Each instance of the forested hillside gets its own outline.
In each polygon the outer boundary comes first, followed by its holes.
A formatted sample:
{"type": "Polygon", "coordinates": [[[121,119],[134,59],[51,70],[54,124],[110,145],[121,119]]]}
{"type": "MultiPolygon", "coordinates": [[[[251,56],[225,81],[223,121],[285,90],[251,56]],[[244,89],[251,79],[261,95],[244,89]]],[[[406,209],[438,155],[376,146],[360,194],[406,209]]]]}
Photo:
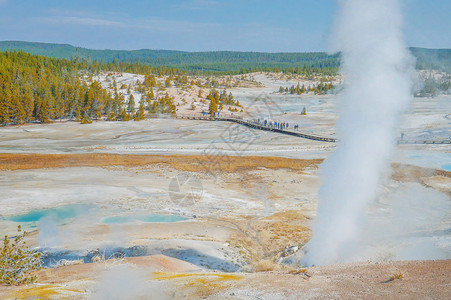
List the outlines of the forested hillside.
{"type": "MultiPolygon", "coordinates": [[[[83,60],[110,63],[114,62],[137,63],[157,67],[175,68],[189,72],[220,73],[243,73],[255,71],[280,71],[304,74],[308,69],[309,73],[313,70],[327,74],[337,73],[340,61],[339,54],[329,55],[323,52],[309,53],[273,53],[251,52],[222,51],[202,52],[190,52],[167,50],[150,50],[146,49],[129,51],[125,50],[95,50],[77,47],[65,44],[38,43],[14,41],[2,41],[0,45],[0,51],[22,50],[29,53],[64,59],[78,58],[83,60]]],[[[451,49],[429,49],[412,47],[410,49],[417,61],[417,69],[430,69],[451,72],[451,49]]]]}
{"type": "MultiPolygon", "coordinates": [[[[93,119],[104,116],[108,120],[126,121],[131,119],[140,120],[144,117],[145,109],[151,113],[175,113],[176,109],[171,97],[163,92],[173,84],[185,88],[197,84],[189,80],[185,72],[178,69],[162,67],[153,67],[137,63],[116,62],[108,63],[78,59],[65,59],[53,58],[17,51],[9,52],[0,52],[0,125],[15,124],[37,121],[44,123],[57,119],[74,119],[88,124],[93,119]],[[139,93],[143,95],[139,101],[139,109],[135,112],[135,101],[130,90],[132,86],[118,87],[116,81],[112,80],[109,90],[103,88],[99,82],[93,79],[96,75],[107,72],[111,75],[118,73],[127,72],[145,75],[143,80],[134,84],[139,93]],[[157,90],[162,92],[158,97],[153,93],[157,90]],[[118,91],[126,89],[127,100],[122,92],[118,91]],[[154,80],[158,76],[159,84],[154,80]]],[[[215,81],[207,78],[205,86],[201,83],[196,83],[206,88],[215,88],[215,81]]]]}
{"type": "MultiPolygon", "coordinates": [[[[0,50],[7,48],[20,49],[34,53],[42,53],[46,56],[32,54],[20,51],[0,52],[0,124],[18,124],[36,120],[42,122],[60,118],[75,118],[85,122],[103,115],[115,120],[134,118],[124,108],[124,100],[116,93],[109,93],[96,81],[86,82],[80,79],[81,73],[94,74],[102,71],[125,72],[148,75],[153,74],[173,77],[190,74],[228,74],[245,73],[251,71],[281,71],[306,75],[331,75],[338,71],[339,56],[320,53],[266,53],[244,52],[187,52],[155,50],[121,51],[84,49],[66,45],[13,42],[0,42],[0,50]]],[[[434,50],[413,48],[412,52],[417,58],[417,69],[431,69],[451,72],[451,50],[434,50]]],[[[449,92],[449,76],[438,82],[430,75],[426,80],[425,89],[419,95],[435,95],[440,91],[449,92]]]]}
{"type": "Polygon", "coordinates": [[[14,123],[19,124],[35,120],[43,122],[62,117],[71,116],[79,118],[94,116],[104,113],[105,106],[109,104],[114,105],[114,99],[96,82],[88,84],[80,80],[79,64],[75,64],[69,60],[44,57],[21,52],[2,52],[0,56],[0,124],[14,123]]]}
{"type": "Polygon", "coordinates": [[[444,71],[451,73],[451,49],[436,49],[414,48],[410,48],[411,52],[415,57],[417,61],[417,69],[425,70],[428,69],[444,71]]]}
{"type": "Polygon", "coordinates": [[[332,74],[337,72],[339,64],[338,54],[330,55],[321,52],[315,53],[272,53],[250,52],[219,51],[209,52],[189,52],[166,50],[135,50],[131,51],[121,50],[94,50],[74,47],[70,45],[6,41],[0,43],[0,51],[19,50],[34,54],[67,59],[76,58],[108,63],[136,63],[158,67],[164,66],[168,68],[175,68],[189,72],[218,73],[246,73],[254,71],[280,71],[297,73],[316,72],[332,74]]]}

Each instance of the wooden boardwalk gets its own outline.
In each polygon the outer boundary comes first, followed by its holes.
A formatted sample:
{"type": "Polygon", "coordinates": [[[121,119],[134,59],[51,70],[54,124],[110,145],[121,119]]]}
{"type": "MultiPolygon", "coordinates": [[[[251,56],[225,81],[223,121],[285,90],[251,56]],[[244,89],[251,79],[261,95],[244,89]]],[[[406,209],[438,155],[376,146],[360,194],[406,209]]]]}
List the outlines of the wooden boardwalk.
{"type": "MultiPolygon", "coordinates": [[[[303,132],[291,130],[275,128],[274,126],[264,125],[260,123],[250,120],[246,120],[239,117],[213,117],[209,115],[177,115],[176,118],[181,119],[199,120],[206,121],[221,121],[232,122],[236,123],[252,128],[265,131],[269,131],[299,137],[312,140],[326,142],[331,142],[333,143],[337,141],[335,138],[321,136],[303,132]]],[[[398,139],[397,142],[399,144],[433,144],[437,145],[444,144],[451,144],[451,138],[446,139],[438,140],[418,140],[398,139]]]]}
{"type": "Polygon", "coordinates": [[[221,121],[232,122],[236,123],[252,128],[265,131],[270,131],[308,139],[313,140],[327,142],[336,142],[335,138],[328,137],[324,137],[317,135],[284,129],[275,128],[274,126],[266,126],[257,122],[250,120],[245,120],[240,118],[228,117],[214,117],[207,115],[204,116],[200,115],[177,115],[176,118],[181,119],[200,120],[207,121],[221,121]]]}
{"type": "Polygon", "coordinates": [[[445,144],[451,144],[451,139],[445,139],[441,140],[402,140],[398,140],[397,143],[400,144],[438,144],[436,145],[445,144]]]}

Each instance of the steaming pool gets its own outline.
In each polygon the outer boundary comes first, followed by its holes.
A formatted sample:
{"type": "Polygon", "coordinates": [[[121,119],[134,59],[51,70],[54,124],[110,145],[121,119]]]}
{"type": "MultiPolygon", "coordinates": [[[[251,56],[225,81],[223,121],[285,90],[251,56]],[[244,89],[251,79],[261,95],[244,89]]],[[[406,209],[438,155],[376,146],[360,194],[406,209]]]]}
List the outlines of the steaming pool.
{"type": "Polygon", "coordinates": [[[52,218],[54,221],[63,222],[67,220],[73,219],[81,215],[89,213],[97,207],[93,205],[83,204],[74,204],[72,205],[65,205],[52,208],[44,209],[32,210],[27,213],[14,216],[6,217],[6,220],[17,222],[29,223],[32,222],[38,222],[44,218],[52,218]]]}
{"type": "Polygon", "coordinates": [[[401,150],[397,152],[397,156],[396,161],[401,163],[419,166],[419,167],[432,168],[439,169],[447,171],[451,171],[451,155],[447,152],[443,152],[422,150],[401,150]]]}
{"type": "Polygon", "coordinates": [[[117,209],[101,209],[95,205],[83,204],[73,204],[69,205],[63,205],[52,208],[32,210],[26,213],[12,216],[2,217],[0,219],[17,223],[25,223],[25,227],[33,228],[37,227],[37,223],[45,219],[50,219],[54,222],[62,224],[67,223],[75,219],[87,216],[95,216],[94,220],[100,221],[100,223],[109,224],[122,224],[138,222],[147,223],[168,223],[188,220],[188,218],[179,215],[163,214],[133,214],[127,213],[127,215],[120,214],[117,209]]]}

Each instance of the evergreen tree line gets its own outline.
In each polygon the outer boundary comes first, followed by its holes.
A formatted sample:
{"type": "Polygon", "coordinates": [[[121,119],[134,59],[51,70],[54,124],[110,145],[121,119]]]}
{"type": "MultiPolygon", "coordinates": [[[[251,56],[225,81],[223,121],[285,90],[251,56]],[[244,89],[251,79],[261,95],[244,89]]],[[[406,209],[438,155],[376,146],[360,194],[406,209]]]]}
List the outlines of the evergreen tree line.
{"type": "Polygon", "coordinates": [[[14,123],[19,124],[36,120],[45,123],[52,119],[68,117],[75,117],[79,118],[100,116],[106,104],[113,100],[97,81],[89,84],[80,80],[79,68],[68,60],[55,59],[19,52],[5,52],[0,54],[0,124],[14,123]]]}
{"type": "MultiPolygon", "coordinates": [[[[96,81],[88,82],[82,79],[83,75],[98,71],[118,71],[124,66],[118,65],[97,63],[89,64],[85,61],[49,58],[44,56],[34,55],[23,52],[0,52],[0,124],[21,124],[27,122],[38,121],[44,123],[54,119],[69,118],[79,120],[83,123],[89,123],[93,119],[106,115],[109,120],[120,120],[139,119],[143,117],[143,107],[135,115],[133,95],[128,91],[128,100],[119,92],[115,81],[112,95],[96,81]]],[[[148,89],[156,85],[155,75],[147,75],[143,86],[148,89]]],[[[154,98],[152,90],[146,93],[147,102],[154,98]]],[[[163,72],[178,73],[168,69],[159,69],[163,72]]],[[[156,69],[146,68],[148,72],[156,69]]]]}
{"type": "Polygon", "coordinates": [[[422,88],[415,95],[419,97],[434,97],[440,94],[446,94],[451,92],[451,75],[447,75],[449,76],[443,77],[440,79],[436,79],[432,76],[428,76],[428,77],[424,79],[424,84],[422,88]]]}
{"type": "Polygon", "coordinates": [[[222,111],[224,109],[224,105],[229,105],[229,112],[230,111],[237,111],[239,110],[235,107],[236,108],[231,108],[230,106],[234,106],[241,107],[239,101],[234,100],[232,93],[227,94],[227,92],[225,88],[220,94],[216,89],[212,88],[207,96],[207,99],[210,100],[209,111],[210,115],[215,115],[218,111],[222,111]]]}
{"type": "MultiPolygon", "coordinates": [[[[90,63],[99,62],[112,63],[117,66],[121,63],[126,63],[120,68],[127,68],[135,73],[144,66],[150,66],[167,68],[168,67],[189,72],[191,74],[226,74],[248,73],[252,71],[275,72],[298,72],[305,67],[309,69],[324,72],[331,72],[331,76],[338,71],[341,55],[337,53],[332,55],[322,52],[300,53],[275,53],[253,52],[222,51],[200,52],[191,52],[168,50],[151,50],[147,49],[137,50],[96,50],[77,47],[65,44],[40,43],[13,41],[0,41],[0,51],[23,51],[33,54],[44,55],[50,57],[70,59],[75,58],[90,63]]],[[[413,47],[408,48],[416,59],[416,67],[421,70],[432,69],[451,73],[451,49],[429,49],[413,47]]],[[[150,72],[139,72],[142,74],[150,72]]]]}
{"type": "MultiPolygon", "coordinates": [[[[117,82],[114,80],[112,85],[113,93],[109,100],[104,102],[103,110],[103,115],[107,115],[107,120],[112,121],[128,121],[132,119],[139,120],[144,119],[144,107],[146,104],[150,106],[151,101],[154,97],[152,88],[150,88],[150,92],[145,89],[141,98],[139,103],[140,103],[138,111],[135,111],[135,100],[130,88],[129,86],[127,89],[128,100],[123,94],[118,92],[117,82]]],[[[84,123],[84,120],[81,121],[84,123]]],[[[102,115],[102,113],[98,115],[102,115]]]]}
{"type": "Polygon", "coordinates": [[[142,50],[97,50],[71,46],[66,44],[39,43],[15,41],[0,41],[0,50],[4,51],[19,50],[34,54],[47,55],[52,57],[69,59],[72,57],[78,57],[82,59],[89,59],[111,63],[115,60],[123,62],[137,62],[150,65],[159,66],[190,64],[223,63],[264,63],[268,62],[281,63],[308,63],[325,62],[331,59],[336,60],[341,55],[337,54],[330,55],[324,52],[305,52],[301,53],[283,52],[276,53],[260,52],[220,51],[189,52],[185,51],[140,49],[142,50]]]}
{"type": "MultiPolygon", "coordinates": [[[[188,77],[183,71],[163,67],[155,68],[138,64],[91,62],[75,59],[59,59],[19,52],[0,52],[0,124],[19,124],[35,121],[45,123],[55,119],[73,119],[86,123],[105,115],[108,120],[128,121],[132,119],[139,120],[144,118],[144,110],[148,109],[150,113],[166,113],[175,114],[177,109],[172,97],[167,94],[156,99],[153,88],[157,87],[160,91],[172,85],[183,86],[196,83],[188,81],[188,77]],[[139,108],[135,112],[135,99],[128,86],[126,95],[120,93],[116,81],[111,84],[112,94],[103,88],[99,82],[90,80],[83,80],[100,71],[145,73],[144,81],[137,84],[137,90],[143,94],[139,102],[139,108]],[[166,75],[167,79],[165,85],[158,84],[156,79],[157,75],[166,75]]],[[[225,104],[237,105],[231,94],[227,95],[225,89],[221,94],[213,89],[210,93],[209,97],[214,99],[213,105],[221,106],[225,104]]]]}
{"type": "Polygon", "coordinates": [[[308,75],[313,73],[318,74],[333,75],[338,72],[340,54],[329,55],[323,52],[307,53],[273,53],[251,52],[218,51],[208,52],[189,52],[166,50],[140,50],[132,51],[110,50],[96,50],[79,48],[68,45],[7,41],[0,42],[0,51],[24,51],[28,53],[63,59],[68,59],[83,64],[83,68],[91,71],[106,70],[118,71],[142,74],[152,73],[157,74],[177,74],[184,73],[192,75],[226,75],[243,74],[253,72],[282,72],[308,75]]]}
{"type": "Polygon", "coordinates": [[[163,97],[159,97],[155,102],[154,100],[152,104],[149,108],[150,113],[155,114],[161,113],[164,114],[176,114],[177,109],[175,104],[173,101],[173,97],[170,97],[167,92],[163,97]]]}
{"type": "Polygon", "coordinates": [[[149,65],[143,62],[126,62],[115,60],[107,63],[102,60],[98,61],[89,59],[72,58],[71,60],[81,68],[93,72],[98,72],[106,70],[116,72],[124,72],[140,74],[171,75],[175,76],[180,75],[210,76],[231,75],[246,74],[254,72],[268,72],[294,74],[308,76],[333,76],[338,74],[339,66],[339,61],[334,59],[328,59],[327,61],[290,63],[286,62],[249,62],[239,63],[219,62],[195,64],[186,63],[182,64],[154,65],[149,65]]]}
{"type": "Polygon", "coordinates": [[[284,93],[295,94],[299,95],[311,92],[313,92],[318,95],[325,94],[330,90],[334,88],[333,84],[332,83],[320,82],[321,83],[311,86],[305,87],[304,83],[301,87],[299,83],[298,82],[297,86],[292,85],[291,87],[285,87],[280,86],[279,91],[279,93],[284,93]]]}

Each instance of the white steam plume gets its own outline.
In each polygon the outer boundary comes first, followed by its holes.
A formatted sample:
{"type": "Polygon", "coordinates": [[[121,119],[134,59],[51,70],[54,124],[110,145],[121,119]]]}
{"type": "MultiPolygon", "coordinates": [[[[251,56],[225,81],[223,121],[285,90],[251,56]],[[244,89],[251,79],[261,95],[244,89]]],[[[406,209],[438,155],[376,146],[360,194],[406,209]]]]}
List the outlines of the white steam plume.
{"type": "Polygon", "coordinates": [[[346,78],[344,94],[339,98],[340,117],[337,123],[338,145],[336,152],[325,161],[322,168],[322,185],[320,189],[317,216],[313,229],[313,238],[305,247],[306,254],[301,261],[305,265],[328,264],[352,260],[355,254],[351,248],[355,241],[365,217],[365,209],[377,196],[378,187],[381,177],[387,172],[397,133],[396,129],[401,115],[411,101],[411,76],[413,69],[413,59],[404,44],[401,31],[402,23],[399,0],[345,0],[339,1],[340,7],[335,25],[335,50],[342,51],[342,72],[346,78]]]}
{"type": "Polygon", "coordinates": [[[60,233],[58,228],[57,223],[52,216],[47,216],[40,219],[38,224],[39,230],[38,240],[40,247],[50,247],[48,248],[58,247],[62,246],[62,242],[60,237],[60,233]]]}
{"type": "Polygon", "coordinates": [[[161,300],[170,299],[173,297],[166,296],[170,293],[167,290],[167,283],[162,283],[150,280],[150,270],[143,267],[139,267],[129,264],[110,265],[105,269],[96,290],[93,294],[92,299],[119,300],[150,299],[156,299],[161,300]]]}

